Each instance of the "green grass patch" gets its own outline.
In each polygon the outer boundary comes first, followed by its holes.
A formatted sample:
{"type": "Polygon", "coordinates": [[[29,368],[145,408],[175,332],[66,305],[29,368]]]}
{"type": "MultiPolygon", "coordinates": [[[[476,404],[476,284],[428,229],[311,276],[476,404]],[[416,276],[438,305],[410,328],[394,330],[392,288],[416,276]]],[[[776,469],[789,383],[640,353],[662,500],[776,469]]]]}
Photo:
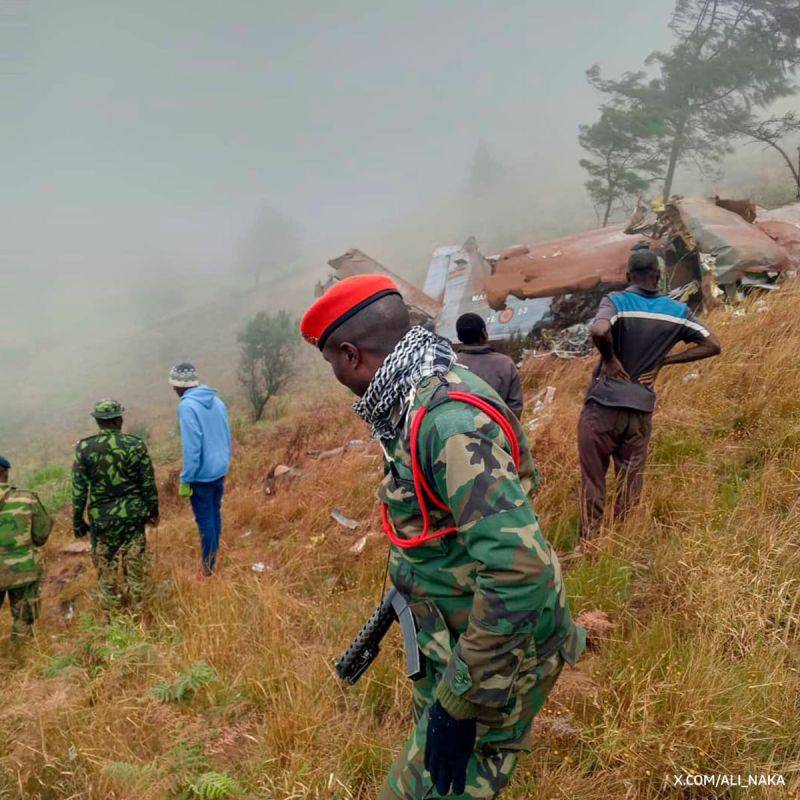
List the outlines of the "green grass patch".
{"type": "Polygon", "coordinates": [[[70,474],[64,466],[58,465],[47,465],[34,471],[25,482],[26,488],[37,493],[45,507],[52,511],[60,509],[71,501],[71,479],[70,474]]]}
{"type": "Polygon", "coordinates": [[[707,445],[700,437],[694,434],[681,431],[659,430],[653,438],[651,449],[650,459],[654,464],[675,465],[690,460],[704,461],[707,453],[707,445]]]}
{"type": "Polygon", "coordinates": [[[580,511],[576,509],[549,521],[546,530],[543,531],[546,537],[557,550],[564,551],[569,551],[573,549],[578,542],[580,531],[580,511]]]}
{"type": "Polygon", "coordinates": [[[578,563],[565,574],[564,579],[571,606],[574,614],[594,609],[601,609],[611,616],[623,609],[629,595],[633,569],[629,563],[612,555],[603,555],[595,560],[584,560],[578,563]]]}

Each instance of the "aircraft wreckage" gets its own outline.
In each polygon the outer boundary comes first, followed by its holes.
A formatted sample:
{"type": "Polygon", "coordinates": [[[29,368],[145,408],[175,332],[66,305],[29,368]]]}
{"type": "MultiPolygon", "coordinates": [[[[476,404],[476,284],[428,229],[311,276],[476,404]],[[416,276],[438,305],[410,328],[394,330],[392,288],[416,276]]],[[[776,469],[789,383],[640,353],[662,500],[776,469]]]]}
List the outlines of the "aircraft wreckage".
{"type": "Polygon", "coordinates": [[[634,244],[645,241],[664,261],[664,290],[696,307],[710,308],[722,302],[734,302],[751,290],[774,291],[783,277],[795,275],[800,268],[800,202],[768,211],[748,201],[675,197],[665,204],[645,205],[640,203],[628,224],[592,230],[534,245],[509,247],[492,256],[484,256],[472,236],[462,245],[439,247],[434,251],[423,287],[419,288],[355,248],[328,262],[333,270],[327,281],[316,285],[319,296],[335,281],[352,275],[379,272],[388,274],[396,281],[416,323],[434,325],[439,334],[455,340],[455,322],[462,313],[475,312],[485,318],[490,340],[497,342],[521,338],[551,342],[553,333],[590,320],[603,293],[626,286],[627,259],[634,244]]]}

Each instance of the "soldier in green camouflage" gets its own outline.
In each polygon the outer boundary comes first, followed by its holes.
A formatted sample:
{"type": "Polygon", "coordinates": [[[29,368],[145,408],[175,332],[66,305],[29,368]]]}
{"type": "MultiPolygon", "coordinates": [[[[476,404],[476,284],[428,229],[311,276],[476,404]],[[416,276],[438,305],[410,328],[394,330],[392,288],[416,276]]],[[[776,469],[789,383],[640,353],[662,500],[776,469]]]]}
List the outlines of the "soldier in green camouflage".
{"type": "Polygon", "coordinates": [[[328,296],[358,279],[348,279],[335,286],[309,310],[300,325],[305,337],[317,343],[339,380],[361,398],[353,407],[371,426],[384,451],[384,477],[379,490],[393,542],[389,567],[394,586],[409,600],[418,628],[418,643],[426,661],[426,674],[413,684],[414,731],[392,765],[378,800],[415,800],[440,797],[493,798],[508,785],[520,752],[530,749],[532,724],[565,664],[574,664],[585,646],[585,632],[572,621],[556,553],[543,535],[529,500],[540,479],[519,421],[491,388],[470,371],[457,365],[450,344],[420,327],[410,328],[408,313],[395,287],[365,298],[363,285],[349,287],[355,298],[328,296]],[[430,501],[427,527],[415,487],[410,447],[412,425],[424,409],[418,433],[419,467],[442,507],[430,501]],[[487,401],[505,418],[520,446],[518,469],[513,456],[513,447],[500,426],[486,412],[448,396],[458,390],[487,401]],[[432,531],[450,529],[449,535],[413,543],[429,526],[432,531]],[[326,315],[326,301],[338,316],[326,315]]]}
{"type": "Polygon", "coordinates": [[[0,455],[0,606],[8,594],[12,617],[12,638],[19,639],[31,633],[33,624],[38,616],[42,567],[37,549],[45,544],[51,531],[52,522],[36,494],[16,489],[9,482],[10,463],[0,455]]]}
{"type": "Polygon", "coordinates": [[[139,437],[121,432],[124,408],[114,400],[102,400],[96,404],[92,413],[100,429],[99,433],[77,443],[72,475],[73,532],[77,538],[90,533],[93,559],[98,572],[98,586],[101,606],[108,612],[119,606],[122,598],[119,570],[123,572],[129,600],[134,607],[141,606],[146,570],[146,524],[157,525],[159,520],[158,497],[152,463],[145,444],[139,437]]]}

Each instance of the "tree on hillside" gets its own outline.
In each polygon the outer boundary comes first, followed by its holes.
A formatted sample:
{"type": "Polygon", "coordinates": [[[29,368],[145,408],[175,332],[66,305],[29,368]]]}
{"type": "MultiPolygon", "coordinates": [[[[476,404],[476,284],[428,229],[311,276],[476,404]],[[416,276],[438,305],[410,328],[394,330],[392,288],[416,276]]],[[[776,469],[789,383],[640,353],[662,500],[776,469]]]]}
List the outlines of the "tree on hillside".
{"type": "Polygon", "coordinates": [[[579,129],[579,143],[591,157],[581,159],[579,163],[590,174],[585,186],[594,204],[603,228],[607,225],[612,211],[628,199],[643,193],[662,172],[665,160],[659,146],[659,138],[663,130],[659,120],[644,112],[608,106],[603,108],[600,120],[591,125],[581,125],[579,129]]]}
{"type": "Polygon", "coordinates": [[[261,209],[258,216],[241,242],[238,249],[238,259],[240,270],[253,277],[255,287],[259,285],[261,279],[265,273],[280,271],[299,259],[301,252],[301,238],[296,224],[290,217],[266,203],[261,209]]]}
{"type": "Polygon", "coordinates": [[[729,149],[734,133],[729,125],[730,119],[740,119],[755,107],[763,107],[796,91],[792,78],[800,60],[800,13],[797,0],[677,0],[670,25],[677,41],[671,50],[653,52],[646,61],[648,71],[630,72],[615,80],[603,79],[596,65],[587,74],[591,85],[610,97],[614,105],[659,116],[664,126],[663,146],[667,164],[663,187],[664,197],[671,195],[677,165],[690,160],[704,170],[718,162],[729,149]]]}
{"type": "Polygon", "coordinates": [[[294,356],[299,340],[297,323],[284,309],[272,316],[262,311],[249,319],[237,338],[241,346],[239,372],[239,378],[251,407],[253,421],[260,420],[268,400],[279,392],[294,372],[294,356]]]}
{"type": "Polygon", "coordinates": [[[789,146],[786,142],[787,137],[800,135],[800,118],[792,111],[781,116],[760,120],[751,116],[734,125],[733,129],[736,134],[749,141],[763,144],[775,150],[781,156],[792,176],[794,182],[797,200],[800,200],[800,145],[795,148],[797,153],[796,160],[790,152],[789,146]]]}

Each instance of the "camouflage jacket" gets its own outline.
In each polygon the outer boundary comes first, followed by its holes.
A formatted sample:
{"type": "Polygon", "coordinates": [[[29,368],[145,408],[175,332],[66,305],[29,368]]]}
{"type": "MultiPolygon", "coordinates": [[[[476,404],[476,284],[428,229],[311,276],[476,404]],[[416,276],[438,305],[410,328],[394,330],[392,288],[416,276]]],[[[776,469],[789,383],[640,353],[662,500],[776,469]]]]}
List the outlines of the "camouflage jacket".
{"type": "Polygon", "coordinates": [[[8,484],[0,483],[0,591],[39,581],[42,570],[39,555],[36,548],[46,544],[53,523],[36,494],[16,489],[8,484]]]}
{"type": "Polygon", "coordinates": [[[539,475],[518,419],[487,384],[458,364],[444,377],[451,390],[465,391],[491,401],[510,420],[520,443],[521,463],[518,473],[500,427],[481,411],[458,401],[435,402],[446,387],[438,377],[428,378],[416,388],[408,413],[395,439],[385,444],[385,474],[378,497],[386,503],[397,534],[410,538],[421,533],[422,521],[412,482],[409,436],[412,420],[422,406],[429,406],[418,436],[421,465],[438,496],[450,506],[448,512],[431,507],[431,531],[456,525],[458,533],[409,550],[392,546],[390,570],[394,585],[410,600],[418,624],[420,649],[438,668],[440,678],[437,693],[440,702],[456,716],[475,716],[502,730],[520,678],[558,649],[569,663],[575,663],[584,646],[585,633],[572,622],[556,553],[543,535],[529,499],[539,484],[539,475]]]}
{"type": "Polygon", "coordinates": [[[158,497],[152,463],[145,444],[140,438],[117,431],[108,430],[82,440],[77,444],[72,473],[72,490],[73,524],[76,529],[81,527],[87,503],[89,523],[95,531],[129,522],[137,525],[158,515],[158,497]]]}

